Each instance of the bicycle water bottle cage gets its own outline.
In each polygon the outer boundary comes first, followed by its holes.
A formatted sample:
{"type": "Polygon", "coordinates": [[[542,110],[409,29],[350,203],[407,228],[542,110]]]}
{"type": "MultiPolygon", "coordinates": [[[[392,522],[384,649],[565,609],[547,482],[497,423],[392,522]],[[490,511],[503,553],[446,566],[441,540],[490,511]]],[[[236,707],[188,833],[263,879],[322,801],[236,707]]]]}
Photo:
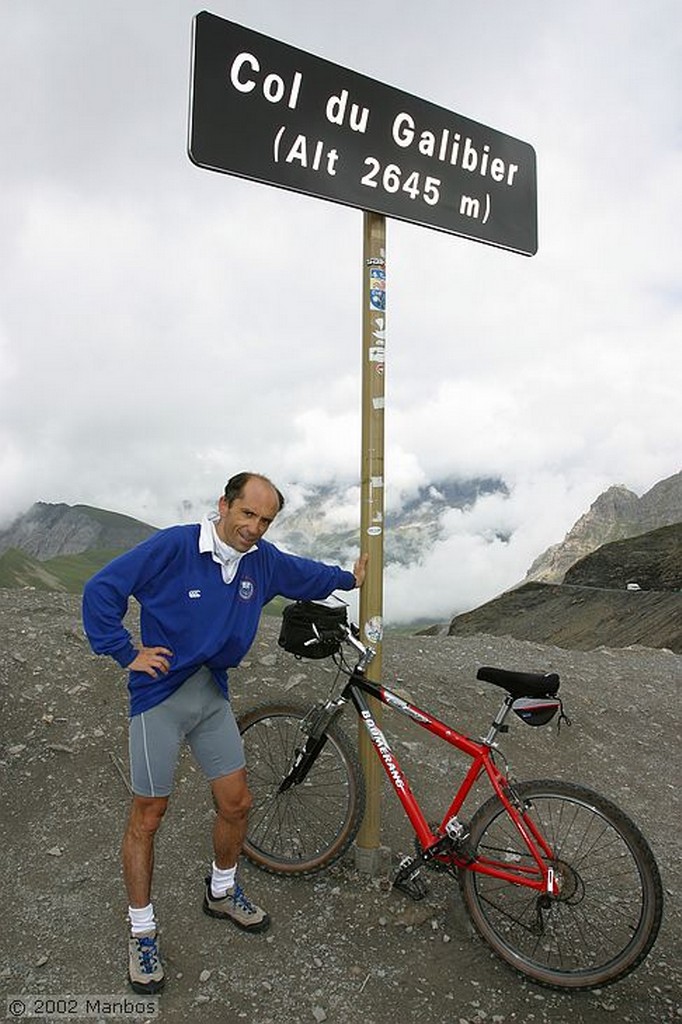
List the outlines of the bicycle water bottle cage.
{"type": "Polygon", "coordinates": [[[340,649],[343,633],[341,628],[347,623],[347,605],[341,604],[331,606],[311,601],[298,601],[285,607],[282,614],[282,622],[278,643],[283,649],[299,658],[318,659],[329,657],[340,649]]]}

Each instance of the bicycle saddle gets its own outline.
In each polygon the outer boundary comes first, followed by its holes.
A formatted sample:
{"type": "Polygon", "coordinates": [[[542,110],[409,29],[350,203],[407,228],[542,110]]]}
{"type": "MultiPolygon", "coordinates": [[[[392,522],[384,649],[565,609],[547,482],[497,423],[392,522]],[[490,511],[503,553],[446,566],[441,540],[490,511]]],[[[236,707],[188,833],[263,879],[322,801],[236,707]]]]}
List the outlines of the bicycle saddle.
{"type": "Polygon", "coordinates": [[[514,698],[527,697],[553,696],[558,692],[560,684],[560,677],[555,673],[534,673],[515,671],[485,666],[478,669],[476,678],[503,688],[514,698]]]}

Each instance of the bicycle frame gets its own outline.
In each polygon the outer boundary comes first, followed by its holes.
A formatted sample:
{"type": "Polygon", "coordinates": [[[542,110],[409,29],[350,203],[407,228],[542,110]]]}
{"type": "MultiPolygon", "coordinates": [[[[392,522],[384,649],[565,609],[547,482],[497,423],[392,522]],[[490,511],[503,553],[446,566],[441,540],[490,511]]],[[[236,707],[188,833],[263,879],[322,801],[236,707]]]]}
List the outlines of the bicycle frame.
{"type": "Polygon", "coordinates": [[[356,670],[344,688],[341,698],[343,702],[350,699],[354,705],[377,755],[422,847],[424,860],[436,859],[455,864],[458,868],[476,872],[552,895],[558,895],[558,881],[552,864],[555,860],[554,853],[532,821],[525,821],[505,775],[495,765],[493,757],[494,741],[512,705],[511,697],[504,701],[487,737],[477,742],[462,734],[434,716],[410,703],[384,685],[369,680],[356,670]],[[383,732],[376,723],[365,698],[365,694],[416,723],[421,727],[453,746],[470,758],[472,763],[435,832],[428,823],[404,773],[383,732]],[[482,775],[486,775],[507,814],[522,837],[534,864],[510,866],[508,862],[478,856],[474,860],[459,852],[454,844],[448,852],[443,852],[443,839],[448,836],[447,824],[456,819],[475,783],[482,775]]]}

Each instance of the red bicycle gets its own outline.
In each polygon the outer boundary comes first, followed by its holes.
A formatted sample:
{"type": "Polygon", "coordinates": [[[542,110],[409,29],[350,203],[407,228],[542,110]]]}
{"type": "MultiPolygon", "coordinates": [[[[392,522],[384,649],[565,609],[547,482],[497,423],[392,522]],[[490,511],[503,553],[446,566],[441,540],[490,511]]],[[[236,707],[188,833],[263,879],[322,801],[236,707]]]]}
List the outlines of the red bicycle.
{"type": "Polygon", "coordinates": [[[311,602],[288,606],[306,619],[309,640],[288,640],[284,628],[280,644],[295,653],[316,656],[315,648],[334,657],[339,671],[327,699],[310,707],[288,702],[261,704],[239,718],[249,769],[253,803],[244,853],[256,866],[282,875],[303,875],[323,870],[343,855],[357,835],[364,813],[366,787],[354,745],[337,723],[348,703],[353,705],[416,834],[416,854],[400,865],[393,884],[418,899],[425,891],[420,869],[430,864],[451,872],[458,882],[463,903],[478,933],[501,959],[537,983],[555,988],[577,990],[599,988],[623,978],[640,964],[654,944],[662,919],[663,895],[658,865],[642,832],[614,803],[582,785],[557,780],[513,781],[498,747],[498,735],[507,731],[510,711],[529,725],[545,725],[557,714],[566,719],[558,693],[560,681],[556,674],[525,673],[489,667],[478,669],[477,678],[505,690],[503,701],[485,737],[475,741],[381,684],[368,680],[365,673],[375,651],[360,641],[357,628],[344,620],[330,628],[317,618],[311,602]],[[409,719],[472,759],[470,767],[437,825],[428,823],[395,754],[373,716],[367,696],[409,719]],[[493,793],[467,822],[461,810],[476,781],[486,778],[493,793]],[[344,646],[356,649],[357,661],[351,667],[343,652],[344,646]]]}

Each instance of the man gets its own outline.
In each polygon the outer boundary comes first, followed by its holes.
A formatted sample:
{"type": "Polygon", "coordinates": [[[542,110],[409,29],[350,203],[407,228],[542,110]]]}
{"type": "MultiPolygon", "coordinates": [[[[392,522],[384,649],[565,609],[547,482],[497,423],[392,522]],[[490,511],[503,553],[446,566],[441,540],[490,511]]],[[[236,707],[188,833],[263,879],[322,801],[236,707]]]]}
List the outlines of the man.
{"type": "Polygon", "coordinates": [[[262,606],[278,594],[291,599],[323,599],[336,590],[351,590],[364,582],[367,556],[358,558],[352,573],[322,563],[285,554],[262,538],[285,503],[281,494],[266,476],[243,472],[229,480],[215,515],[205,517],[200,524],[169,527],[111,562],[84,586],[83,621],[93,651],[109,655],[129,671],[130,715],[129,742],[133,798],[122,846],[124,880],[128,896],[131,937],[129,941],[129,980],[136,993],[157,993],[164,985],[151,892],[155,835],[166,810],[180,746],[185,738],[211,784],[215,808],[212,873],[205,879],[203,910],[212,917],[229,920],[244,930],[259,932],[269,927],[269,915],[249,900],[235,879],[251,799],[247,784],[243,748],[229,700],[226,670],[239,664],[255,638],[262,606]],[[141,647],[135,647],[122,622],[132,595],[140,604],[141,647]]]}

